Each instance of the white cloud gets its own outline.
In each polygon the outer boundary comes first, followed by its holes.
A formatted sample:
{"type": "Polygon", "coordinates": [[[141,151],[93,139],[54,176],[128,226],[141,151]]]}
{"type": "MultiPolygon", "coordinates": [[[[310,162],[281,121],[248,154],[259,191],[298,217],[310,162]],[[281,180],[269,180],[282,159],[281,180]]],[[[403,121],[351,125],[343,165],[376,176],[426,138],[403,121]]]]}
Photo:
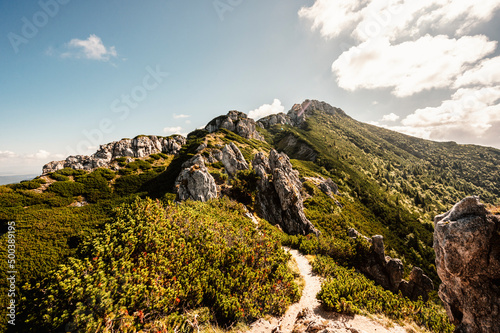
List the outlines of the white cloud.
{"type": "Polygon", "coordinates": [[[190,115],[180,114],[178,115],[174,113],[173,116],[174,119],[181,119],[188,118],[192,117],[190,115]]]}
{"type": "Polygon", "coordinates": [[[266,116],[279,113],[284,111],[284,107],[279,99],[274,99],[273,103],[271,104],[265,104],[256,109],[251,111],[248,113],[248,117],[257,120],[266,116]]]}
{"type": "Polygon", "coordinates": [[[452,85],[458,77],[468,65],[481,59],[495,50],[496,42],[490,41],[484,36],[466,36],[459,39],[452,39],[442,35],[434,37],[427,35],[414,41],[393,45],[386,39],[374,39],[352,48],[342,54],[332,65],[332,70],[337,76],[338,85],[342,88],[351,91],[363,88],[369,89],[384,88],[391,88],[393,94],[399,97],[406,97],[422,91],[437,88],[446,88],[452,85]]]}
{"type": "Polygon", "coordinates": [[[479,85],[490,86],[494,84],[500,84],[500,56],[483,60],[480,64],[464,73],[454,84],[455,89],[456,88],[474,85],[479,85]]]}
{"type": "Polygon", "coordinates": [[[348,2],[344,1],[316,0],[312,7],[304,7],[299,10],[299,16],[312,21],[312,30],[320,30],[321,35],[326,38],[334,38],[345,32],[352,32],[353,37],[361,41],[366,41],[375,37],[385,37],[391,41],[399,39],[409,39],[430,33],[439,34],[450,32],[450,27],[454,27],[453,35],[462,36],[481,23],[490,21],[495,13],[500,7],[500,0],[480,0],[473,2],[466,0],[365,0],[348,2]]]}
{"type": "Polygon", "coordinates": [[[500,147],[500,103],[500,85],[494,87],[490,87],[459,89],[449,100],[443,101],[441,105],[437,107],[429,107],[417,110],[402,120],[403,126],[389,127],[390,129],[420,137],[435,140],[453,140],[464,143],[469,142],[500,147]]]}
{"type": "Polygon", "coordinates": [[[400,116],[397,115],[393,113],[389,113],[391,114],[385,115],[383,116],[381,121],[390,122],[394,122],[400,119],[400,116]]]}
{"type": "Polygon", "coordinates": [[[0,163],[0,174],[16,174],[41,173],[43,165],[54,160],[61,160],[65,158],[65,155],[51,153],[42,149],[34,153],[17,153],[10,151],[0,151],[0,159],[3,163],[0,163]]]}
{"type": "Polygon", "coordinates": [[[77,39],[73,39],[65,46],[70,50],[60,56],[64,58],[69,57],[80,58],[84,58],[93,60],[108,61],[112,58],[117,57],[117,53],[114,46],[106,47],[103,43],[100,37],[96,36],[95,34],[91,34],[88,39],[84,40],[77,39]]]}
{"type": "Polygon", "coordinates": [[[49,158],[51,155],[51,153],[47,151],[43,150],[39,150],[37,153],[31,154],[26,155],[27,158],[34,159],[44,160],[49,158]]]}
{"type": "Polygon", "coordinates": [[[182,127],[178,126],[179,127],[167,127],[163,129],[163,132],[167,134],[167,135],[176,134],[181,134],[182,130],[182,127]]]}
{"type": "Polygon", "coordinates": [[[4,159],[16,157],[17,155],[17,154],[11,151],[0,151],[0,159],[4,159]]]}

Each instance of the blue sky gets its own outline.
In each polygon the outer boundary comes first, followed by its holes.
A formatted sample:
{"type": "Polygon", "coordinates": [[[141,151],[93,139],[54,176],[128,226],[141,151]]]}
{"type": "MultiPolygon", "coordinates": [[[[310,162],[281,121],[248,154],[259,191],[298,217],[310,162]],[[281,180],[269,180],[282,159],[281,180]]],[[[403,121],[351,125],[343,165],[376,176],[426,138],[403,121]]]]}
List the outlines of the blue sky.
{"type": "Polygon", "coordinates": [[[344,110],[354,118],[425,138],[472,143],[500,147],[500,60],[497,42],[500,37],[499,0],[477,1],[472,9],[466,1],[443,2],[438,0],[414,1],[406,0],[398,8],[392,0],[350,1],[300,0],[208,0],[88,1],[66,0],[14,1],[0,0],[0,175],[39,173],[44,163],[74,154],[92,154],[100,144],[142,134],[168,135],[176,132],[184,134],[235,108],[256,117],[288,109],[307,98],[323,100],[344,110]]]}

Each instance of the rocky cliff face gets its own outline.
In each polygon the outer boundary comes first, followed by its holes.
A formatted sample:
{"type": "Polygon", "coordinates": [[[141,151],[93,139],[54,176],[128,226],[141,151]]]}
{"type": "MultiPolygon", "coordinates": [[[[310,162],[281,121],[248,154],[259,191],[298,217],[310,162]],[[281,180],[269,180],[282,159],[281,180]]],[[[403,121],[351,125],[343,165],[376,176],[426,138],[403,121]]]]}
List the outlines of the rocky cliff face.
{"type": "Polygon", "coordinates": [[[438,274],[442,281],[438,294],[445,304],[448,315],[457,327],[457,332],[481,332],[495,333],[500,332],[500,217],[493,215],[486,210],[485,206],[480,203],[478,197],[467,197],[452,208],[449,212],[435,217],[434,248],[436,255],[436,265],[438,274]]]}
{"type": "Polygon", "coordinates": [[[217,187],[215,181],[206,168],[203,157],[200,155],[196,155],[182,165],[182,170],[178,176],[175,184],[177,192],[177,199],[181,201],[188,200],[192,200],[205,202],[209,200],[217,197],[217,187]]]}
{"type": "MultiPolygon", "coordinates": [[[[432,280],[423,273],[422,269],[415,267],[413,268],[408,281],[403,279],[404,271],[403,262],[399,259],[393,258],[385,255],[384,243],[382,235],[375,235],[368,241],[372,244],[370,253],[357,268],[366,275],[370,277],[384,288],[395,293],[400,291],[405,296],[413,300],[417,300],[421,296],[424,301],[428,300],[428,293],[433,290],[434,286],[432,280]]],[[[349,232],[349,236],[355,238],[363,236],[352,228],[349,232]]]]}
{"type": "Polygon", "coordinates": [[[257,121],[257,125],[263,128],[267,129],[273,126],[278,124],[285,125],[290,125],[291,123],[291,119],[286,114],[282,113],[277,113],[279,114],[273,114],[260,119],[257,121]]]}
{"type": "Polygon", "coordinates": [[[109,143],[101,146],[97,152],[90,156],[79,155],[75,156],[69,156],[65,161],[53,161],[43,166],[43,174],[45,174],[65,168],[81,169],[89,171],[99,168],[107,168],[113,160],[119,157],[144,157],[154,153],[177,154],[186,141],[184,137],[179,135],[171,137],[141,136],[132,139],[123,139],[119,141],[109,143]]]}
{"type": "Polygon", "coordinates": [[[223,164],[228,175],[232,177],[239,171],[248,169],[249,167],[248,163],[245,160],[241,152],[237,146],[232,142],[228,145],[225,145],[222,151],[222,154],[219,154],[220,160],[223,164]]]}
{"type": "Polygon", "coordinates": [[[271,150],[269,159],[262,153],[256,154],[252,163],[254,169],[256,173],[260,178],[257,185],[257,204],[259,215],[274,224],[280,225],[283,230],[290,234],[300,234],[304,235],[309,233],[320,234],[306,217],[303,210],[303,200],[300,191],[302,185],[297,171],[293,169],[287,154],[279,154],[276,150],[271,150]]]}
{"type": "Polygon", "coordinates": [[[264,141],[263,137],[260,135],[256,129],[256,124],[254,120],[250,118],[244,113],[237,111],[229,111],[227,115],[218,117],[209,122],[204,129],[210,133],[214,132],[222,128],[226,129],[235,133],[247,139],[255,139],[259,140],[264,141]]]}

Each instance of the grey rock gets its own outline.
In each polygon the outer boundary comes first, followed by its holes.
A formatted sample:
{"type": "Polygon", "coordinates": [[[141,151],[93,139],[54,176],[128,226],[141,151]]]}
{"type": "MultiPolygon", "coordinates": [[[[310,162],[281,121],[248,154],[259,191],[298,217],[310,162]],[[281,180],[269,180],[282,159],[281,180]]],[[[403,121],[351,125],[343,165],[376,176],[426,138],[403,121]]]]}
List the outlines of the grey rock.
{"type": "Polygon", "coordinates": [[[177,199],[180,201],[189,200],[200,201],[204,202],[217,197],[217,187],[215,181],[206,168],[203,157],[200,155],[196,155],[182,165],[182,169],[176,180],[175,185],[177,192],[177,199]]]}
{"type": "Polygon", "coordinates": [[[500,332],[500,217],[489,213],[478,197],[467,197],[453,207],[450,211],[435,218],[434,247],[436,254],[436,265],[438,274],[442,282],[439,289],[439,295],[445,304],[448,315],[457,328],[457,332],[489,332],[496,333],[500,332]]]}
{"type": "Polygon", "coordinates": [[[54,161],[46,164],[43,168],[43,174],[54,172],[61,169],[66,168],[80,169],[90,171],[100,168],[109,168],[114,159],[121,157],[132,157],[136,158],[145,157],[155,153],[162,153],[175,155],[179,152],[182,146],[186,143],[186,139],[179,135],[169,137],[145,136],[139,136],[133,139],[124,139],[106,144],[100,146],[99,150],[90,156],[78,155],[74,156],[70,156],[63,161],[54,161]]]}
{"type": "Polygon", "coordinates": [[[314,100],[306,100],[300,104],[295,104],[287,114],[291,121],[293,125],[298,127],[302,125],[306,120],[308,115],[312,114],[314,111],[318,111],[326,113],[331,115],[342,116],[348,117],[343,110],[339,108],[333,107],[325,102],[314,100]]]}
{"type": "Polygon", "coordinates": [[[318,155],[318,152],[308,144],[303,141],[298,139],[295,135],[289,134],[280,140],[278,146],[279,144],[280,149],[288,155],[293,157],[293,158],[312,161],[315,161],[318,155]]]}
{"type": "Polygon", "coordinates": [[[249,167],[248,163],[245,160],[241,152],[237,146],[232,142],[228,145],[225,145],[222,151],[222,157],[221,161],[225,168],[228,175],[233,176],[240,170],[247,170],[249,167]]]}
{"type": "Polygon", "coordinates": [[[291,124],[291,120],[290,119],[286,114],[282,113],[277,113],[279,114],[273,114],[262,118],[257,121],[257,125],[261,127],[262,128],[268,129],[275,125],[279,124],[283,125],[287,125],[291,124]]]}
{"type": "Polygon", "coordinates": [[[254,120],[250,118],[244,113],[237,111],[229,111],[227,115],[218,117],[209,122],[204,129],[210,133],[214,132],[222,128],[226,129],[235,133],[247,139],[255,139],[259,140],[264,141],[263,137],[260,134],[256,129],[256,124],[254,120]]]}
{"type": "Polygon", "coordinates": [[[326,179],[322,182],[319,185],[320,190],[332,198],[334,198],[334,195],[338,195],[339,194],[338,187],[329,177],[328,179],[326,179]]]}
{"type": "MultiPolygon", "coordinates": [[[[433,290],[433,284],[431,279],[424,274],[420,268],[414,267],[409,281],[403,280],[404,269],[402,261],[385,255],[383,236],[376,235],[371,238],[371,251],[357,267],[362,272],[384,288],[395,293],[399,291],[412,300],[417,300],[420,295],[424,300],[428,300],[428,293],[433,290]]],[[[354,230],[349,232],[349,235],[354,238],[360,237],[359,233],[354,230]]]]}
{"type": "Polygon", "coordinates": [[[319,235],[318,231],[306,217],[304,213],[303,200],[300,191],[302,185],[299,178],[299,173],[293,169],[287,154],[280,154],[274,150],[271,150],[268,160],[263,153],[256,154],[252,163],[254,169],[258,177],[256,204],[260,216],[272,223],[277,224],[286,232],[290,234],[307,234],[312,233],[319,235]]]}

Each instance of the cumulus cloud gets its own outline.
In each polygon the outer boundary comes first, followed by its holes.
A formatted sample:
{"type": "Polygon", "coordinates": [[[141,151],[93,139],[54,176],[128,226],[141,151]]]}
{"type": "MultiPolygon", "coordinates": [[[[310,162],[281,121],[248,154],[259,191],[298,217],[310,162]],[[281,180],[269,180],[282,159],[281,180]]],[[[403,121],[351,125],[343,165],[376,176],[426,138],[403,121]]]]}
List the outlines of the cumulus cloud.
{"type": "Polygon", "coordinates": [[[0,174],[14,174],[37,173],[42,171],[42,166],[47,163],[54,160],[61,160],[66,156],[59,154],[51,153],[45,150],[41,149],[34,153],[16,153],[8,150],[4,151],[0,151],[0,159],[3,163],[0,163],[0,174]]]}
{"type": "Polygon", "coordinates": [[[381,121],[390,122],[394,122],[400,119],[400,116],[397,115],[393,113],[389,113],[391,114],[385,115],[383,116],[381,121]]]}
{"type": "Polygon", "coordinates": [[[174,113],[173,116],[174,119],[181,119],[188,118],[192,117],[190,115],[180,114],[179,115],[174,113]]]}
{"type": "Polygon", "coordinates": [[[4,159],[16,157],[17,155],[17,154],[11,151],[0,151],[0,159],[4,159]]]}
{"type": "Polygon", "coordinates": [[[76,58],[84,58],[92,60],[107,61],[118,56],[114,46],[106,47],[103,43],[100,37],[96,36],[95,34],[91,34],[88,39],[84,40],[76,39],[72,39],[66,46],[68,51],[61,54],[61,57],[65,58],[69,57],[76,58]]]}
{"type": "Polygon", "coordinates": [[[443,101],[441,105],[437,107],[430,107],[419,109],[402,120],[402,126],[387,127],[393,130],[416,136],[434,140],[453,140],[464,143],[469,142],[474,142],[485,145],[500,147],[500,106],[500,85],[493,87],[467,88],[461,89],[454,93],[449,100],[443,101]]]}
{"type": "Polygon", "coordinates": [[[319,30],[322,36],[326,38],[333,38],[338,36],[343,32],[352,32],[352,36],[360,41],[366,41],[375,37],[385,37],[391,41],[399,39],[408,39],[431,32],[435,34],[447,33],[450,27],[454,27],[453,35],[458,36],[463,36],[473,28],[484,22],[490,21],[496,10],[500,9],[500,2],[496,0],[481,0],[474,2],[463,0],[446,1],[442,0],[369,0],[348,2],[344,1],[316,0],[312,7],[304,7],[300,9],[299,16],[312,21],[312,30],[319,30]]]}
{"type": "Polygon", "coordinates": [[[480,64],[473,68],[465,72],[462,76],[458,78],[454,84],[455,89],[456,88],[477,85],[490,86],[496,84],[500,84],[500,56],[496,57],[483,60],[480,64]]]}
{"type": "Polygon", "coordinates": [[[163,129],[163,132],[167,134],[167,135],[176,134],[181,134],[182,130],[182,127],[178,126],[179,127],[167,127],[163,129]]]}
{"type": "Polygon", "coordinates": [[[496,42],[490,41],[484,36],[466,36],[459,39],[453,39],[443,35],[434,37],[427,35],[414,41],[393,45],[386,39],[376,39],[363,43],[344,52],[332,65],[332,70],[337,76],[338,85],[342,88],[351,91],[361,89],[391,88],[393,94],[399,97],[406,97],[422,91],[434,88],[445,88],[451,86],[468,65],[481,59],[495,50],[496,42]]]}
{"type": "Polygon", "coordinates": [[[266,116],[279,113],[284,111],[284,106],[282,106],[281,101],[278,99],[274,99],[273,103],[271,104],[265,104],[256,109],[249,112],[248,117],[257,120],[266,116]]]}

